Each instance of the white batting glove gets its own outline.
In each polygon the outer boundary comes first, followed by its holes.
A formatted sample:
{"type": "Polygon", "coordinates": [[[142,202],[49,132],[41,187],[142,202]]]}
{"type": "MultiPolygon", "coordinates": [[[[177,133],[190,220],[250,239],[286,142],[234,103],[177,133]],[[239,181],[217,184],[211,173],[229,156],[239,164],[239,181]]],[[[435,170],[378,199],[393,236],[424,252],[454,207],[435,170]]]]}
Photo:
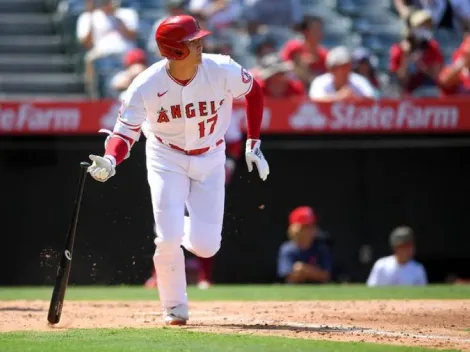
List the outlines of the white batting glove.
{"type": "Polygon", "coordinates": [[[253,169],[253,164],[255,164],[257,168],[260,178],[264,181],[266,180],[270,172],[268,163],[264,157],[262,153],[260,148],[261,142],[260,140],[252,139],[248,139],[246,143],[246,147],[245,156],[247,164],[248,170],[250,173],[253,169]]]}
{"type": "Polygon", "coordinates": [[[95,155],[90,155],[89,158],[93,161],[92,165],[88,169],[88,171],[93,178],[99,182],[103,182],[107,181],[110,177],[114,176],[116,172],[115,169],[115,160],[106,156],[104,157],[99,156],[95,155]]]}

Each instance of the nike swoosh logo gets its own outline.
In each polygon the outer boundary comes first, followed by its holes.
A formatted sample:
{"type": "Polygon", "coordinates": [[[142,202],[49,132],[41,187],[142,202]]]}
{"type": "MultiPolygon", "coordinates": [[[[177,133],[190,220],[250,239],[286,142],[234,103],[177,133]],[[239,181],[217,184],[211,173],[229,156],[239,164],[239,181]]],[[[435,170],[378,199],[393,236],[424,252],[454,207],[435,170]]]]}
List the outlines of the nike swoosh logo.
{"type": "Polygon", "coordinates": [[[168,90],[162,93],[158,93],[158,95],[157,93],[158,97],[161,97],[165,95],[168,91],[168,90]]]}

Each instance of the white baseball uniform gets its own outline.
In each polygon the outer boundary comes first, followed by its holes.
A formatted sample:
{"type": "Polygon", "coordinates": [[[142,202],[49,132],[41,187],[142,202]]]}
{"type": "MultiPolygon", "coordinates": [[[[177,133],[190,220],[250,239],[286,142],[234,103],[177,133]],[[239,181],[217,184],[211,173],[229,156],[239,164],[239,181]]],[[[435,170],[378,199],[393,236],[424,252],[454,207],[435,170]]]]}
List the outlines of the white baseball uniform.
{"type": "Polygon", "coordinates": [[[232,100],[249,93],[253,84],[252,76],[228,56],[203,54],[202,62],[193,78],[183,86],[169,75],[166,58],[154,64],[135,79],[127,91],[113,133],[135,140],[139,140],[141,124],[146,120],[147,130],[146,154],[148,175],[157,233],[154,260],[161,303],[164,309],[187,303],[184,257],[181,245],[200,257],[212,257],[220,248],[224,207],[225,155],[224,136],[229,126],[232,113],[232,100]],[[184,217],[185,204],[190,217],[184,217]]]}

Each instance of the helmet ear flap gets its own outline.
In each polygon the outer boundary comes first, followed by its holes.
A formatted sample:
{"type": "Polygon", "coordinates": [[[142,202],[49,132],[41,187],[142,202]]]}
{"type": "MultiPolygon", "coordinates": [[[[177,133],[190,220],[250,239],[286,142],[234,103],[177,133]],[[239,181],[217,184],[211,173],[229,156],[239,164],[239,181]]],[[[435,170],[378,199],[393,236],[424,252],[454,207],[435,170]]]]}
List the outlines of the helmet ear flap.
{"type": "Polygon", "coordinates": [[[162,43],[161,41],[157,41],[157,44],[159,48],[161,55],[169,59],[174,60],[181,60],[185,58],[189,55],[189,48],[185,45],[181,43],[162,43]]]}

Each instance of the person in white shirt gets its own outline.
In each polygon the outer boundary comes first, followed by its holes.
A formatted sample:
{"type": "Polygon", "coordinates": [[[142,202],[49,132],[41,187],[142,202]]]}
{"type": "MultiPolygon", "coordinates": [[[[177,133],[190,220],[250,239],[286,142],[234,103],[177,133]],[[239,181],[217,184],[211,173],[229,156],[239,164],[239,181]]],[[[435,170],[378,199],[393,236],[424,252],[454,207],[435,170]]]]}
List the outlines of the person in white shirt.
{"type": "Polygon", "coordinates": [[[124,54],[137,46],[136,40],[139,23],[138,13],[133,9],[129,8],[119,8],[117,0],[88,0],[87,7],[88,11],[81,14],[78,19],[77,24],[77,37],[84,48],[90,50],[87,55],[89,60],[114,54],[124,54]]]}
{"type": "Polygon", "coordinates": [[[405,226],[400,226],[393,230],[390,236],[390,244],[393,250],[394,254],[377,260],[374,265],[367,281],[367,286],[371,287],[380,286],[389,286],[393,285],[397,286],[424,285],[428,283],[426,272],[423,265],[412,259],[415,251],[413,230],[409,227],[405,226]]]}
{"type": "Polygon", "coordinates": [[[339,101],[347,99],[360,98],[375,98],[375,90],[369,81],[364,77],[356,73],[352,72],[353,67],[351,54],[346,47],[340,46],[329,51],[326,58],[326,67],[329,72],[316,77],[312,82],[309,91],[309,97],[313,100],[319,102],[330,102],[339,101]]]}

